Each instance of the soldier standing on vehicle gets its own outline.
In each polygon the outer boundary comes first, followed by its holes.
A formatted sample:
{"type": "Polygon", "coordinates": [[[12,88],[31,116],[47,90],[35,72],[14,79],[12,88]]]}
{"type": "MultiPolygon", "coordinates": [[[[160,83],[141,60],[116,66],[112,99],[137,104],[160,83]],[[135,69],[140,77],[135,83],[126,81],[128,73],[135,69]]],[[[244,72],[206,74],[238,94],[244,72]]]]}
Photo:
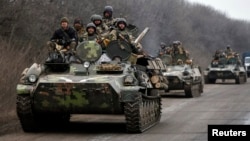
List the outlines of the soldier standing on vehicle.
{"type": "Polygon", "coordinates": [[[50,40],[50,41],[47,42],[48,48],[48,49],[50,52],[55,50],[56,49],[60,50],[64,49],[69,50],[75,50],[76,45],[76,41],[77,37],[76,36],[76,32],[73,28],[69,26],[69,21],[67,17],[63,17],[60,22],[61,26],[60,28],[56,30],[50,40]],[[57,46],[58,45],[60,46],[57,46]],[[56,48],[57,47],[59,48],[56,48]]]}
{"type": "Polygon", "coordinates": [[[104,9],[103,15],[102,19],[103,17],[103,21],[109,28],[113,28],[115,25],[116,20],[117,19],[113,18],[113,7],[111,6],[105,6],[104,9]]]}
{"type": "Polygon", "coordinates": [[[74,21],[74,29],[76,30],[77,34],[77,38],[78,44],[82,42],[83,40],[84,35],[85,31],[84,29],[82,20],[80,18],[76,18],[74,21]]]}

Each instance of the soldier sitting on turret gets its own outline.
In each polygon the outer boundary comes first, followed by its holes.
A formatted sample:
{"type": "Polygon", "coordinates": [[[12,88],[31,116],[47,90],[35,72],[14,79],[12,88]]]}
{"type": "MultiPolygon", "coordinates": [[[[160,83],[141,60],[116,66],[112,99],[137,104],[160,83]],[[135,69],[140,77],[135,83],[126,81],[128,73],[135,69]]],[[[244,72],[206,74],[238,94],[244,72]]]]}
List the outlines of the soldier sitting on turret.
{"type": "Polygon", "coordinates": [[[227,59],[225,53],[221,50],[216,50],[214,57],[214,58],[211,63],[213,67],[214,66],[215,67],[219,65],[223,65],[227,63],[227,59]]]}
{"type": "Polygon", "coordinates": [[[91,23],[87,24],[86,28],[86,32],[83,37],[83,41],[94,41],[92,40],[97,41],[97,37],[96,28],[95,24],[91,23]]]}
{"type": "Polygon", "coordinates": [[[96,28],[96,32],[98,36],[96,37],[98,37],[98,41],[100,45],[101,45],[103,49],[107,47],[108,46],[109,40],[107,40],[110,31],[108,27],[103,21],[101,16],[99,15],[95,14],[91,16],[91,21],[95,24],[96,28]]]}
{"type": "Polygon", "coordinates": [[[233,51],[230,46],[231,45],[227,45],[226,50],[224,52],[226,55],[227,56],[232,53],[233,53],[233,51]]]}
{"type": "Polygon", "coordinates": [[[186,60],[191,60],[189,59],[189,55],[188,53],[183,47],[181,42],[179,41],[175,41],[173,42],[172,53],[173,63],[176,64],[177,64],[178,59],[181,59],[182,61],[186,63],[187,62],[191,62],[186,60]]]}
{"type": "Polygon", "coordinates": [[[163,42],[160,43],[160,48],[158,52],[158,55],[161,56],[165,54],[166,54],[166,44],[163,42]]]}
{"type": "Polygon", "coordinates": [[[67,17],[64,17],[61,19],[60,28],[56,30],[50,40],[50,41],[47,42],[49,52],[49,56],[47,60],[45,61],[51,63],[55,61],[58,63],[62,63],[68,61],[70,57],[71,56],[69,52],[74,52],[76,48],[77,40],[77,34],[75,30],[71,27],[69,25],[69,21],[67,17]],[[58,56],[59,57],[57,61],[54,56],[58,56]]]}
{"type": "Polygon", "coordinates": [[[111,31],[110,34],[109,39],[112,40],[122,40],[130,44],[132,49],[132,53],[138,58],[142,57],[145,55],[140,52],[142,48],[141,44],[139,43],[135,45],[134,42],[134,38],[132,34],[128,31],[126,27],[127,27],[127,23],[125,19],[123,18],[119,18],[117,21],[117,28],[111,31]]]}
{"type": "Polygon", "coordinates": [[[110,28],[114,28],[116,20],[117,19],[113,18],[113,7],[111,6],[105,6],[104,9],[103,13],[103,17],[101,18],[103,18],[103,22],[110,28]]]}

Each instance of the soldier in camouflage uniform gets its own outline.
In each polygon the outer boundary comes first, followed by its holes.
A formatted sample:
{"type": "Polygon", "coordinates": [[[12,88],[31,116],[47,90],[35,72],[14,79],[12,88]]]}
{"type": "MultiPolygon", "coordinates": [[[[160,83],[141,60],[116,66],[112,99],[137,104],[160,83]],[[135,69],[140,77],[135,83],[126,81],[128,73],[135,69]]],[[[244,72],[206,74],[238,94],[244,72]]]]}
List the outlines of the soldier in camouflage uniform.
{"type": "Polygon", "coordinates": [[[116,20],[117,19],[113,18],[113,10],[112,6],[105,6],[104,9],[103,15],[102,19],[103,17],[103,21],[109,28],[113,28],[115,25],[116,20]]]}
{"type": "Polygon", "coordinates": [[[89,23],[88,25],[87,23],[86,29],[86,33],[84,34],[83,41],[97,41],[97,38],[98,36],[96,32],[96,28],[95,24],[91,23],[89,23]]]}
{"type": "Polygon", "coordinates": [[[107,46],[109,42],[110,41],[105,40],[108,38],[109,34],[110,31],[108,27],[103,21],[101,16],[96,14],[95,14],[91,16],[91,21],[95,24],[96,28],[96,32],[98,36],[98,42],[102,47],[103,48],[107,47],[107,46]]]}
{"type": "Polygon", "coordinates": [[[179,63],[181,59],[183,62],[184,63],[188,64],[192,63],[192,61],[189,57],[189,55],[188,51],[183,48],[185,47],[183,47],[181,42],[179,41],[175,41],[173,42],[172,53],[173,63],[178,64],[178,61],[179,63]]]}
{"type": "Polygon", "coordinates": [[[233,53],[233,51],[230,46],[231,45],[227,45],[226,50],[224,51],[226,55],[227,56],[228,56],[233,53]]]}
{"type": "Polygon", "coordinates": [[[158,52],[158,55],[161,56],[165,54],[166,54],[166,44],[163,42],[160,43],[160,48],[158,52]]]}
{"type": "Polygon", "coordinates": [[[78,44],[82,42],[83,40],[84,35],[85,31],[84,29],[82,20],[80,18],[76,18],[74,21],[74,29],[76,30],[77,34],[77,38],[78,44]]]}
{"type": "Polygon", "coordinates": [[[133,53],[138,54],[138,49],[141,49],[142,48],[140,44],[136,45],[134,43],[135,37],[133,37],[133,35],[128,31],[126,27],[127,27],[127,23],[125,19],[123,18],[119,18],[117,21],[117,28],[111,31],[109,37],[110,40],[122,40],[130,44],[133,48],[132,47],[133,53]]]}

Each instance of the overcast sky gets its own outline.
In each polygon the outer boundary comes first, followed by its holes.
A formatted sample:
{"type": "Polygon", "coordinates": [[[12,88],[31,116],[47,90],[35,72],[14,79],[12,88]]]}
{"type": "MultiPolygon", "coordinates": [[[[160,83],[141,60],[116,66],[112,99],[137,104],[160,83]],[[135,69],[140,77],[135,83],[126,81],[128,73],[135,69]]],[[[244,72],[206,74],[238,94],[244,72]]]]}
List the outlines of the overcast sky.
{"type": "Polygon", "coordinates": [[[228,17],[236,19],[245,20],[250,21],[250,0],[187,0],[185,1],[196,2],[210,6],[217,10],[221,11],[221,12],[226,14],[228,17]]]}

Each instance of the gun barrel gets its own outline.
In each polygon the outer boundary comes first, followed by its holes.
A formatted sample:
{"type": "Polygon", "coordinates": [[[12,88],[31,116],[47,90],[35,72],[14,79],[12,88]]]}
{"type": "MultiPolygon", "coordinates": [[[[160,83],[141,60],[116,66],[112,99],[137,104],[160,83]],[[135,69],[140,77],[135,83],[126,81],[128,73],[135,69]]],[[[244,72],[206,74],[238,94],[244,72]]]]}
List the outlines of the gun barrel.
{"type": "Polygon", "coordinates": [[[135,42],[135,44],[138,44],[143,38],[147,33],[149,31],[149,27],[146,27],[140,34],[136,39],[135,42]]]}

